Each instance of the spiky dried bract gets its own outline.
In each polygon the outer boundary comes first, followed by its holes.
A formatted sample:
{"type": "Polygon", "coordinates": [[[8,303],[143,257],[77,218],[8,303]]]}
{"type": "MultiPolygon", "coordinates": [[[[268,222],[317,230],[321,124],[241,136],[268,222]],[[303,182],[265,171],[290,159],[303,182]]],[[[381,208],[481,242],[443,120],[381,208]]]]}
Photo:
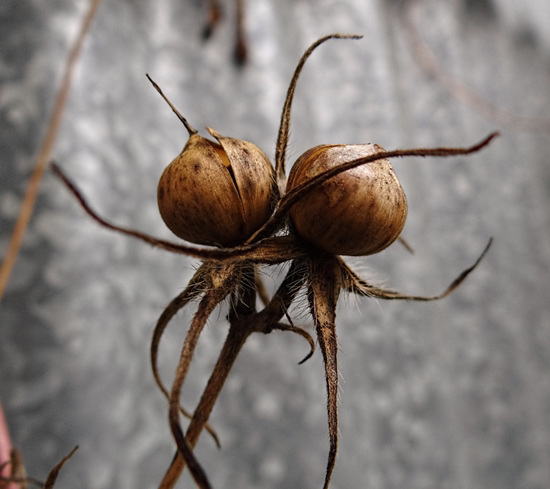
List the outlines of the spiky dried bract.
{"type": "Polygon", "coordinates": [[[328,488],[336,460],[338,441],[338,379],[337,356],[338,347],[335,322],[336,318],[336,306],[342,286],[340,268],[336,256],[325,256],[312,258],[308,264],[311,280],[308,290],[308,299],[324,363],[327,393],[327,407],[329,434],[329,452],[323,489],[328,488]]]}

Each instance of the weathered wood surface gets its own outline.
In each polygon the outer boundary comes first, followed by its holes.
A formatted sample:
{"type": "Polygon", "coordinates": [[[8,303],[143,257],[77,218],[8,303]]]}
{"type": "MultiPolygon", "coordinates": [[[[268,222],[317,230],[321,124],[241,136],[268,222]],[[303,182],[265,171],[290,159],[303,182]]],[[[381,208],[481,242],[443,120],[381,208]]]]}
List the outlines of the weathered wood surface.
{"type": "MultiPolygon", "coordinates": [[[[363,276],[409,293],[437,293],[476,258],[491,235],[495,244],[478,270],[450,297],[438,303],[393,303],[343,298],[339,308],[341,392],[341,444],[332,488],[544,489],[550,479],[550,222],[549,218],[550,136],[497,125],[461,103],[425,73],[413,56],[397,14],[398,2],[375,0],[320,1],[290,0],[250,0],[246,22],[251,61],[241,72],[230,64],[234,12],[229,1],[226,20],[206,45],[199,40],[205,9],[201,2],[170,0],[158,2],[105,0],[99,10],[75,80],[55,155],[100,212],[115,221],[168,238],[155,205],[156,182],[164,166],[181,150],[187,135],[143,75],[148,71],[195,127],[211,126],[223,134],[254,141],[272,157],[280,111],[289,79],[300,54],[315,38],[330,32],[362,33],[363,41],[331,41],[313,55],[299,83],[293,110],[291,159],[316,144],[376,142],[387,148],[471,144],[497,128],[503,133],[486,151],[468,158],[399,161],[394,164],[409,198],[409,217],[404,235],[416,251],[413,256],[397,245],[375,257],[351,260],[363,276]]],[[[154,488],[172,455],[166,404],[154,385],[148,363],[148,341],[155,321],[165,304],[184,287],[196,264],[101,229],[87,218],[52,174],[46,175],[33,219],[0,312],[0,394],[13,435],[33,475],[41,477],[76,443],[81,449],[64,470],[58,487],[109,488],[154,488]]],[[[302,366],[296,365],[308,349],[304,341],[275,333],[251,342],[238,362],[212,419],[224,446],[219,452],[205,436],[197,450],[216,488],[321,488],[328,446],[323,373],[319,354],[302,366]]],[[[422,1],[415,12],[416,23],[446,69],[500,107],[526,115],[550,118],[550,15],[547,1],[455,1],[422,1]]],[[[49,113],[64,59],[87,2],[39,2],[12,0],[1,6],[0,86],[1,147],[0,186],[1,247],[4,251],[49,113]]],[[[223,312],[210,322],[183,398],[192,407],[227,330],[223,312]]],[[[162,346],[162,371],[169,380],[190,313],[179,315],[162,346]]],[[[304,311],[297,321],[309,323],[304,311]]]]}

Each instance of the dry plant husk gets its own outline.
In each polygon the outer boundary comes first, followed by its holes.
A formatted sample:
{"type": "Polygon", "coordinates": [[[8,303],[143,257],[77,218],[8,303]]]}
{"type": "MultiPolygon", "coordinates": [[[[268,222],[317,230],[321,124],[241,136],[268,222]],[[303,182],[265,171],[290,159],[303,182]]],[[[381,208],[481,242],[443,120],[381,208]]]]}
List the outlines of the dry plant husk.
{"type": "MultiPolygon", "coordinates": [[[[205,471],[196,458],[193,449],[207,423],[212,410],[234,363],[247,339],[255,333],[269,334],[273,331],[290,331],[309,341],[310,351],[303,361],[313,355],[315,342],[308,332],[292,323],[288,310],[299,294],[305,290],[319,346],[323,357],[326,377],[329,449],[323,488],[328,488],[335,464],[338,442],[338,412],[337,408],[338,380],[336,317],[336,305],[341,292],[392,300],[433,301],[449,295],[477,266],[488,250],[491,239],[474,264],[459,274],[442,293],[432,296],[409,295],[371,285],[356,274],[338,254],[317,246],[314,239],[305,240],[293,224],[291,217],[293,209],[332,179],[341,179],[353,169],[370,165],[381,168],[380,178],[387,176],[389,163],[379,164],[395,157],[414,156],[433,156],[446,157],[471,154],[484,148],[497,134],[492,134],[470,147],[421,148],[385,151],[378,147],[376,151],[346,159],[331,167],[288,186],[285,167],[292,101],[298,78],[306,61],[316,48],[328,39],[356,39],[362,36],[334,34],[321,38],[310,46],[299,61],[285,99],[276,146],[274,175],[277,184],[271,189],[275,204],[271,213],[246,239],[232,247],[197,247],[158,239],[145,233],[113,224],[96,213],[86,201],[81,193],[57,165],[52,167],[90,216],[103,226],[166,250],[198,258],[202,263],[186,288],[170,302],[158,320],[153,335],[150,352],[153,374],[158,385],[169,401],[169,424],[178,449],[158,488],[165,489],[174,487],[184,467],[188,467],[199,488],[208,489],[211,485],[205,471]],[[223,300],[229,300],[228,333],[208,382],[185,429],[181,419],[181,395],[198,340],[207,320],[223,300]],[[194,300],[199,303],[187,333],[172,384],[169,388],[164,385],[157,366],[159,345],[164,331],[174,315],[194,300]],[[268,297],[260,279],[260,265],[272,265],[290,262],[289,268],[272,297],[268,297]],[[258,309],[257,296],[262,300],[264,306],[258,309]]],[[[384,235],[380,242],[355,254],[367,254],[379,251],[392,243],[402,230],[403,213],[399,213],[398,222],[390,240],[384,235]]],[[[152,82],[187,128],[192,139],[196,132],[166,98],[158,86],[152,82]]]]}
{"type": "Polygon", "coordinates": [[[243,242],[270,217],[272,209],[271,191],[274,183],[273,168],[264,152],[254,144],[237,139],[225,137],[209,128],[209,133],[218,140],[218,144],[200,136],[195,131],[191,131],[189,140],[182,151],[164,171],[158,184],[158,205],[161,216],[168,227],[175,235],[187,241],[198,244],[228,247],[243,242]]]}

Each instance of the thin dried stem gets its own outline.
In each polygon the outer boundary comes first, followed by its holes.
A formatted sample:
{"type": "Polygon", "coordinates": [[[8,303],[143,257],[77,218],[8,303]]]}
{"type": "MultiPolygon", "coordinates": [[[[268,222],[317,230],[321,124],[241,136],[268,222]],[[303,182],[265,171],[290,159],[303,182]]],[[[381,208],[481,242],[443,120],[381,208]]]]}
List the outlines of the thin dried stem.
{"type": "Polygon", "coordinates": [[[186,118],[182,115],[170,101],[163,92],[157,83],[147,74],[145,75],[157,91],[169,106],[176,115],[181,122],[183,123],[189,134],[191,136],[199,132],[193,128],[188,122],[186,118]]]}
{"type": "Polygon", "coordinates": [[[0,300],[3,295],[17,256],[34,207],[42,176],[48,164],[61,122],[68,97],[75,66],[78,59],[85,39],[101,0],[91,0],[88,10],[83,20],[78,34],[67,59],[63,76],[50,121],[48,125],[46,134],[38,154],[35,166],[30,178],[20,211],[7,251],[0,268],[0,300]]]}
{"type": "MultiPolygon", "coordinates": [[[[158,489],[172,489],[175,485],[185,467],[194,457],[188,457],[189,454],[182,451],[180,445],[185,449],[194,447],[198,440],[203,429],[206,425],[211,412],[234,362],[249,335],[255,331],[252,325],[242,320],[240,316],[232,314],[229,332],[217,362],[212,372],[209,380],[184,436],[179,423],[174,424],[171,418],[171,428],[178,444],[178,450],[158,489]]],[[[254,309],[254,304],[244,304],[249,308],[254,309]]],[[[199,485],[202,489],[208,487],[199,485]]],[[[251,297],[255,299],[255,293],[251,297]]]]}
{"type": "Polygon", "coordinates": [[[313,189],[317,187],[329,179],[345,171],[352,169],[361,165],[368,164],[381,159],[410,156],[419,157],[446,157],[471,154],[479,151],[490,143],[499,133],[493,132],[481,141],[469,147],[464,148],[450,147],[428,148],[420,148],[380,152],[366,157],[357,159],[332,168],[322,173],[317,175],[306,182],[294,188],[281,198],[273,215],[264,225],[249,238],[249,242],[255,242],[262,238],[273,234],[284,222],[291,207],[313,189]]]}
{"type": "Polygon", "coordinates": [[[242,272],[233,265],[210,267],[210,275],[209,279],[212,288],[208,289],[204,294],[191,324],[183,345],[170,396],[169,420],[172,431],[177,443],[179,451],[185,460],[195,480],[201,489],[206,489],[210,487],[204,472],[192,452],[192,447],[188,443],[181,427],[179,415],[181,392],[200,335],[208,318],[215,308],[226,296],[234,291],[242,272]]]}
{"type": "Polygon", "coordinates": [[[226,263],[239,262],[245,259],[252,263],[277,264],[302,256],[306,253],[302,245],[292,236],[283,236],[271,238],[251,244],[229,248],[199,248],[178,244],[165,240],[156,238],[151,235],[135,230],[113,224],[102,217],[93,210],[77,187],[65,174],[58,165],[52,163],[51,167],[56,176],[61,179],[64,184],[74,196],[86,213],[102,226],[109,229],[143,241],[152,246],[171,252],[205,260],[217,261],[226,263]],[[285,253],[280,253],[283,248],[285,253]]]}
{"type": "Polygon", "coordinates": [[[343,260],[339,259],[340,265],[344,276],[345,290],[362,296],[375,297],[382,299],[395,300],[430,301],[442,299],[452,293],[480,263],[487,253],[492,243],[493,239],[491,238],[482,252],[473,265],[462,271],[442,293],[432,296],[426,296],[408,295],[390,290],[372,286],[362,279],[354,272],[348,266],[343,260]]]}
{"type": "MultiPolygon", "coordinates": [[[[207,264],[203,264],[197,271],[184,291],[171,301],[159,318],[153,333],[150,349],[150,356],[153,375],[158,386],[161,391],[168,400],[170,399],[170,393],[163,383],[158,370],[158,366],[157,362],[159,345],[163,334],[169,322],[176,314],[180,310],[188,304],[192,300],[212,286],[211,281],[207,281],[209,276],[208,271],[212,265],[207,264]]],[[[221,446],[217,435],[209,424],[206,428],[219,449],[221,446]]],[[[191,418],[192,414],[180,405],[180,412],[187,418],[191,418]]]]}
{"type": "Polygon", "coordinates": [[[300,59],[290,83],[286,96],[282,112],[280,125],[275,150],[275,160],[277,184],[281,195],[284,194],[286,187],[286,172],[285,168],[286,152],[289,136],[291,108],[294,94],[299,76],[308,58],[318,46],[330,39],[359,39],[364,36],[357,35],[331,34],[323,37],[312,44],[305,52],[300,59]]]}
{"type": "MultiPolygon", "coordinates": [[[[266,308],[259,313],[255,313],[255,296],[253,288],[243,297],[233,298],[234,307],[230,313],[230,326],[228,334],[207,385],[196,408],[185,435],[186,442],[190,448],[194,447],[202,431],[206,425],[211,412],[233,365],[248,337],[254,332],[258,332],[266,334],[274,330],[290,331],[296,333],[305,338],[313,350],[314,342],[310,335],[302,329],[278,323],[279,319],[284,315],[286,310],[302,286],[305,275],[297,276],[298,271],[303,271],[303,264],[297,263],[292,266],[275,295],[266,308]]],[[[186,464],[186,457],[178,452],[174,458],[170,467],[167,472],[159,489],[172,489],[177,481],[186,464]]],[[[253,270],[243,270],[244,275],[248,274],[253,276],[253,270]]]]}

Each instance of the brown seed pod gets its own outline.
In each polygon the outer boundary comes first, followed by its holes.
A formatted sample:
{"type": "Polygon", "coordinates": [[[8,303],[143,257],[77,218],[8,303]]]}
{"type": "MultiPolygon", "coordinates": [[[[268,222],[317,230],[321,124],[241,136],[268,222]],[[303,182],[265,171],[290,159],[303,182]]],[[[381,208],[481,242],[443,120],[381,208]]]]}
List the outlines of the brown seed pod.
{"type": "MultiPolygon", "coordinates": [[[[404,226],[407,215],[407,202],[405,194],[388,159],[383,159],[342,172],[331,178],[312,190],[292,207],[290,214],[295,231],[301,238],[325,252],[338,255],[362,256],[377,253],[393,243],[399,236],[404,226]]],[[[362,144],[360,145],[321,145],[306,151],[295,163],[290,173],[287,186],[287,192],[326,170],[357,159],[384,151],[378,144],[362,144]]]]}
{"type": "Polygon", "coordinates": [[[182,152],[165,169],[159,181],[157,193],[159,211],[164,221],[171,231],[181,238],[193,243],[226,247],[241,244],[270,217],[272,209],[272,193],[274,182],[274,170],[269,160],[263,151],[252,143],[232,138],[224,137],[212,129],[206,129],[217,139],[218,143],[192,133],[182,152]]]}

